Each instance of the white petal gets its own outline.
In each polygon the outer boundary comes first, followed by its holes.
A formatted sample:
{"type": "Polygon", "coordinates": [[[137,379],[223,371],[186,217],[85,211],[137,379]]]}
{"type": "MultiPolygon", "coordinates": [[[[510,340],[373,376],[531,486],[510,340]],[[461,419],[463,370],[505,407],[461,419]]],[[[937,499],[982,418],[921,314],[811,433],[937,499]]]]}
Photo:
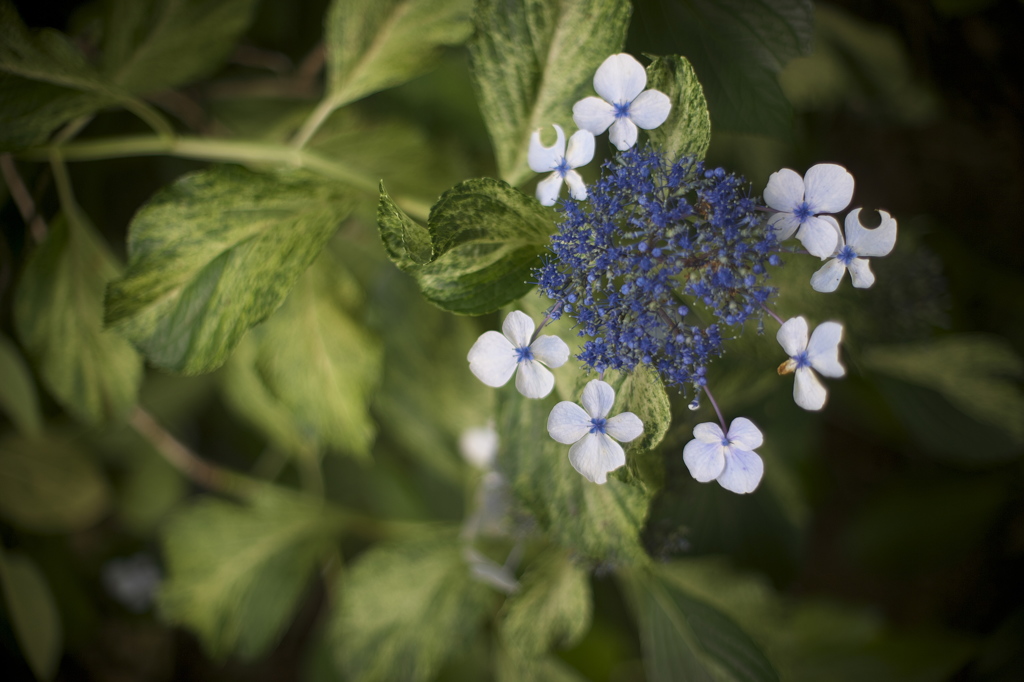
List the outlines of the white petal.
{"type": "Polygon", "coordinates": [[[793,213],[776,213],[769,218],[768,223],[769,227],[775,230],[775,236],[778,241],[783,241],[791,237],[797,230],[800,226],[799,220],[793,213]]]}
{"type": "Polygon", "coordinates": [[[624,465],[626,461],[624,452],[621,446],[605,434],[589,433],[571,447],[569,453],[570,462],[575,469],[586,478],[594,483],[603,484],[607,481],[607,473],[624,465]]]}
{"type": "Polygon", "coordinates": [[[821,216],[817,216],[818,219],[827,222],[832,226],[837,236],[837,243],[832,255],[837,255],[842,248],[844,247],[845,243],[842,231],[837,220],[833,216],[823,215],[821,216]]]}
{"type": "Polygon", "coordinates": [[[721,444],[725,439],[725,435],[718,424],[714,422],[699,423],[693,430],[694,437],[699,441],[709,443],[716,443],[721,444]]]}
{"type": "Polygon", "coordinates": [[[615,120],[615,110],[613,106],[601,98],[595,97],[587,97],[577,102],[573,108],[573,119],[579,129],[588,131],[595,135],[603,133],[615,120]]]}
{"type": "Polygon", "coordinates": [[[608,419],[605,428],[607,434],[620,442],[625,443],[629,442],[640,436],[643,432],[644,428],[642,422],[638,416],[631,412],[625,412],[608,419]]]}
{"type": "Polygon", "coordinates": [[[470,350],[467,357],[472,373],[485,384],[492,387],[499,387],[508,382],[516,368],[517,362],[517,357],[515,348],[506,337],[495,331],[488,331],[479,337],[470,350]]]}
{"type": "Polygon", "coordinates": [[[540,138],[541,129],[536,129],[531,136],[528,154],[528,166],[535,172],[541,173],[553,170],[560,164],[566,153],[565,133],[559,125],[553,125],[557,136],[555,144],[550,147],[544,147],[540,138]]]}
{"type": "Polygon", "coordinates": [[[571,444],[578,441],[589,432],[593,425],[590,416],[577,404],[567,401],[563,401],[554,406],[548,418],[547,427],[549,435],[558,442],[566,444],[571,444]]]}
{"type": "Polygon", "coordinates": [[[613,104],[624,104],[632,101],[646,88],[647,76],[642,65],[632,55],[621,53],[608,57],[597,70],[593,82],[595,91],[607,101],[613,104]]]}
{"type": "Polygon", "coordinates": [[[474,467],[483,470],[487,470],[493,466],[498,452],[499,444],[499,436],[493,425],[468,428],[459,437],[459,450],[465,460],[474,467]]]}
{"type": "Polygon", "coordinates": [[[549,335],[539,336],[529,347],[536,359],[548,366],[554,368],[560,367],[567,361],[570,353],[569,347],[560,337],[549,335]]]}
{"type": "Polygon", "coordinates": [[[857,258],[853,258],[848,267],[850,271],[853,285],[856,288],[870,288],[875,281],[875,277],[871,271],[869,261],[865,259],[857,258]]]}
{"type": "Polygon", "coordinates": [[[810,368],[804,367],[797,369],[795,373],[794,398],[796,404],[806,410],[815,411],[819,410],[824,406],[827,395],[826,389],[818,377],[810,368]]]}
{"type": "Polygon", "coordinates": [[[847,268],[837,259],[834,258],[827,261],[810,279],[810,284],[815,291],[822,292],[832,292],[836,290],[847,268]]]}
{"type": "Polygon", "coordinates": [[[615,147],[621,151],[625,151],[635,145],[638,135],[638,127],[628,118],[620,118],[613,123],[609,132],[609,140],[615,147]]]}
{"type": "Polygon", "coordinates": [[[792,357],[807,349],[808,337],[808,326],[806,320],[801,316],[799,316],[788,320],[782,325],[777,333],[777,340],[783,348],[787,355],[792,357]]]}
{"type": "Polygon", "coordinates": [[[852,198],[854,187],[854,178],[844,167],[834,164],[817,164],[807,171],[804,180],[805,190],[804,195],[806,201],[814,214],[821,213],[835,213],[843,210],[848,206],[852,198]]]}
{"type": "Polygon", "coordinates": [[[740,417],[733,420],[730,425],[727,437],[730,442],[738,445],[744,449],[749,450],[753,450],[763,444],[763,436],[759,429],[748,419],[744,417],[740,417]]]}
{"type": "Polygon", "coordinates": [[[762,459],[754,452],[734,447],[730,447],[725,457],[725,468],[717,478],[718,483],[725,489],[738,494],[744,494],[752,492],[756,489],[763,475],[764,467],[762,459]]]}
{"type": "Polygon", "coordinates": [[[516,377],[516,388],[524,397],[535,399],[546,397],[554,387],[554,375],[540,363],[532,360],[520,362],[516,377]]]}
{"type": "Polygon", "coordinates": [[[790,169],[782,169],[779,171],[772,173],[763,194],[766,205],[774,210],[792,213],[803,200],[805,186],[803,179],[798,173],[790,169]]]}
{"type": "Polygon", "coordinates": [[[827,258],[835,253],[838,240],[838,235],[832,224],[822,218],[812,216],[805,220],[797,234],[798,239],[809,253],[822,259],[827,258]]]}
{"type": "Polygon", "coordinates": [[[690,472],[692,477],[699,482],[708,482],[717,478],[722,472],[725,466],[725,448],[720,441],[714,443],[692,440],[684,446],[683,455],[684,461],[690,472]]]}
{"type": "Polygon", "coordinates": [[[648,90],[641,93],[631,104],[629,110],[629,117],[637,126],[646,130],[650,130],[658,127],[666,121],[671,111],[671,102],[667,95],[657,90],[648,90]]]}
{"type": "Polygon", "coordinates": [[[593,159],[595,150],[595,141],[594,134],[585,129],[576,131],[569,139],[565,158],[570,168],[578,168],[587,164],[593,159]]]}
{"type": "Polygon", "coordinates": [[[541,205],[546,206],[553,206],[556,202],[560,193],[563,179],[558,172],[554,172],[537,184],[536,196],[541,205]]]}
{"type": "Polygon", "coordinates": [[[532,319],[527,315],[520,311],[513,311],[506,316],[502,326],[502,330],[505,337],[513,344],[514,348],[520,348],[528,346],[531,338],[535,329],[535,325],[532,319]]]}
{"type": "Polygon", "coordinates": [[[838,361],[839,345],[842,339],[843,329],[841,324],[834,322],[826,322],[819,325],[812,334],[807,349],[809,363],[815,370],[824,376],[831,377],[842,377],[845,373],[845,369],[838,361]]]}
{"type": "Polygon", "coordinates": [[[587,199],[587,191],[585,183],[579,173],[574,170],[568,170],[564,178],[565,182],[569,187],[570,196],[577,201],[582,201],[587,199]]]}
{"type": "Polygon", "coordinates": [[[599,380],[592,380],[587,384],[582,393],[581,401],[585,410],[593,418],[605,418],[613,406],[615,398],[615,391],[610,385],[603,381],[599,380]]]}
{"type": "Polygon", "coordinates": [[[897,221],[884,211],[878,210],[882,220],[878,228],[871,229],[867,228],[860,223],[859,216],[861,209],[857,208],[846,216],[845,223],[849,245],[859,256],[868,257],[880,257],[889,254],[894,246],[897,234],[897,221]]]}

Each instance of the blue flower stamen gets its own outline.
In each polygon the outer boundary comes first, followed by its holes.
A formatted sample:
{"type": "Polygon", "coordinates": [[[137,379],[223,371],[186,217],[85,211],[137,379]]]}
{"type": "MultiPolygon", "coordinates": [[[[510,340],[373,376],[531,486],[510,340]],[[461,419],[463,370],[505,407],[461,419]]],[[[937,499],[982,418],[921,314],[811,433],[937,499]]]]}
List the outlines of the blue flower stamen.
{"type": "Polygon", "coordinates": [[[591,421],[591,427],[589,433],[598,433],[603,434],[606,432],[607,418],[592,418],[591,421]]]}
{"type": "Polygon", "coordinates": [[[813,210],[808,204],[807,202],[802,202],[794,209],[793,213],[801,224],[807,221],[808,218],[814,215],[813,210]]]}
{"type": "Polygon", "coordinates": [[[613,104],[615,112],[615,118],[618,119],[625,118],[629,116],[631,102],[627,102],[625,103],[613,104]]]}
{"type": "Polygon", "coordinates": [[[530,361],[534,360],[534,356],[532,350],[528,345],[524,347],[516,348],[515,350],[517,357],[517,363],[521,363],[525,361],[530,361]]]}

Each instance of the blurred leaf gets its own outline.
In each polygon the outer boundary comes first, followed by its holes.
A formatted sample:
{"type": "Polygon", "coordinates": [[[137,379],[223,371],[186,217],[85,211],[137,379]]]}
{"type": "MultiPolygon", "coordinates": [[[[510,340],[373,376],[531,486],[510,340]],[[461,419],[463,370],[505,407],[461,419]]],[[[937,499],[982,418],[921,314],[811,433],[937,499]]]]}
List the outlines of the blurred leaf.
{"type": "Polygon", "coordinates": [[[325,44],[327,52],[327,67],[328,99],[337,107],[383,89],[405,82],[429,69],[439,54],[441,46],[462,44],[471,32],[471,0],[333,0],[325,20],[325,44]]]}
{"type": "Polygon", "coordinates": [[[518,298],[533,288],[531,272],[544,252],[554,225],[553,216],[535,201],[501,181],[484,177],[460,183],[444,194],[432,208],[426,229],[415,223],[392,201],[382,187],[378,214],[378,225],[385,247],[393,261],[416,279],[426,299],[446,310],[462,314],[477,315],[493,311],[518,298]],[[432,254],[430,262],[419,264],[427,255],[425,238],[429,234],[432,254]]]}
{"type": "Polygon", "coordinates": [[[180,473],[156,453],[151,451],[152,446],[147,443],[140,443],[129,468],[118,483],[116,502],[117,517],[126,529],[142,537],[150,537],[171,511],[185,496],[188,491],[188,485],[180,473]]]}
{"type": "Polygon", "coordinates": [[[373,548],[359,558],[339,584],[341,602],[332,616],[330,631],[338,667],[347,678],[366,682],[400,680],[414,682],[431,679],[445,660],[468,643],[492,608],[494,592],[472,578],[462,552],[461,542],[454,532],[438,532],[412,540],[373,548]]]}
{"type": "Polygon", "coordinates": [[[644,43],[653,51],[664,54],[675,53],[684,55],[692,64],[702,85],[716,130],[786,137],[791,134],[792,112],[775,76],[789,60],[810,53],[813,28],[813,7],[810,0],[691,0],[687,2],[670,2],[666,0],[639,0],[637,4],[635,24],[647,34],[644,43]]]}
{"type": "Polygon", "coordinates": [[[103,329],[103,297],[106,284],[118,276],[120,268],[105,244],[83,215],[63,214],[51,222],[47,239],[30,257],[24,268],[14,301],[15,325],[25,348],[36,363],[46,386],[65,409],[79,420],[91,424],[122,420],[135,403],[142,378],[142,360],[128,341],[113,331],[103,329]]]}
{"type": "Polygon", "coordinates": [[[0,583],[10,622],[19,645],[32,671],[38,680],[50,680],[54,678],[61,657],[63,636],[60,615],[52,594],[42,573],[31,559],[17,552],[6,553],[0,544],[0,583]]]}
{"type": "Polygon", "coordinates": [[[7,437],[0,441],[0,513],[14,524],[27,530],[42,533],[63,533],[88,528],[105,516],[109,503],[109,490],[103,474],[91,459],[68,442],[56,438],[34,439],[7,437]]]}
{"type": "Polygon", "coordinates": [[[556,3],[533,0],[483,0],[477,4],[475,20],[476,34],[469,44],[474,81],[477,88],[479,105],[491,137],[501,177],[512,185],[522,184],[532,173],[527,164],[529,140],[533,130],[555,124],[572,130],[572,104],[592,93],[591,86],[595,71],[609,55],[620,52],[623,46],[631,9],[627,0],[612,0],[596,3],[585,0],[566,0],[556,3]]]}
{"type": "Polygon", "coordinates": [[[703,90],[690,63],[683,57],[659,57],[647,67],[648,87],[662,91],[670,98],[672,109],[668,120],[659,127],[648,132],[652,144],[660,148],[667,159],[674,162],[686,154],[703,160],[711,139],[711,123],[703,90]]]}
{"type": "Polygon", "coordinates": [[[4,381],[0,384],[0,404],[16,428],[25,436],[37,436],[41,433],[42,421],[35,385],[31,375],[16,347],[6,336],[0,335],[0,376],[4,377],[4,381]]]}
{"type": "Polygon", "coordinates": [[[639,624],[647,677],[652,682],[683,680],[731,680],[738,681],[779,680],[778,674],[758,647],[732,619],[705,602],[695,598],[679,586],[660,575],[665,569],[637,570],[624,575],[624,581],[639,624]]]}
{"type": "Polygon", "coordinates": [[[497,656],[495,675],[496,682],[586,682],[587,678],[554,656],[547,656],[534,659],[524,659],[507,655],[497,656]]]}
{"type": "Polygon", "coordinates": [[[321,502],[268,486],[257,491],[248,507],[208,498],[178,511],[169,521],[162,536],[168,574],[158,599],[162,612],[170,622],[186,626],[196,633],[211,656],[222,659],[232,653],[248,660],[262,655],[276,642],[287,627],[316,567],[332,546],[333,537],[340,527],[340,517],[321,502]]]}
{"type": "Polygon", "coordinates": [[[522,580],[522,589],[508,598],[505,603],[499,629],[504,644],[516,659],[529,659],[539,657],[553,647],[565,648],[575,645],[590,626],[593,606],[588,573],[572,562],[565,552],[556,550],[539,559],[527,571],[522,580]]]}
{"type": "Polygon", "coordinates": [[[155,195],[133,218],[128,239],[129,263],[124,277],[108,285],[106,303],[106,323],[131,339],[155,366],[192,375],[210,371],[222,365],[245,332],[271,314],[282,302],[293,284],[313,261],[350,210],[351,203],[343,187],[300,172],[256,173],[227,165],[188,174],[155,195]]]}
{"type": "Polygon", "coordinates": [[[250,24],[258,0],[105,0],[103,59],[104,74],[113,82],[131,92],[147,93],[186,84],[210,73],[222,64],[250,24]]]}

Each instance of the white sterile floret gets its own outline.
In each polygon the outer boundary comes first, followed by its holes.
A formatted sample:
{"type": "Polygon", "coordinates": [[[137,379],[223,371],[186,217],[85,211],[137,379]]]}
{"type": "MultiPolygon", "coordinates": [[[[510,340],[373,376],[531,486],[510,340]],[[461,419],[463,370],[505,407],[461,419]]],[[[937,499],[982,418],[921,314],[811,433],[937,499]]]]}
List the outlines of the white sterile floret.
{"type": "Polygon", "coordinates": [[[551,175],[540,182],[537,187],[536,196],[542,205],[549,206],[554,205],[560,193],[563,180],[569,186],[570,196],[577,200],[585,200],[587,196],[586,188],[581,176],[574,169],[585,165],[593,159],[595,148],[595,142],[593,134],[585,130],[579,130],[570,137],[567,148],[564,132],[560,126],[553,124],[557,136],[555,144],[551,147],[543,147],[540,138],[540,129],[534,131],[531,137],[528,155],[528,166],[535,172],[541,173],[551,171],[551,175]]]}
{"type": "Polygon", "coordinates": [[[839,362],[838,356],[843,330],[841,323],[827,322],[818,325],[808,341],[808,323],[801,315],[786,321],[777,332],[777,340],[790,357],[777,368],[780,375],[795,373],[794,398],[798,405],[807,410],[819,410],[824,406],[827,396],[826,389],[815,372],[827,377],[837,378],[845,375],[845,369],[839,362]]]}
{"type": "Polygon", "coordinates": [[[808,252],[823,259],[835,253],[838,236],[837,228],[818,214],[840,212],[848,206],[852,198],[854,186],[854,177],[841,166],[833,164],[818,164],[809,169],[803,178],[793,170],[783,169],[771,175],[763,194],[767,206],[779,212],[769,218],[769,225],[775,230],[777,239],[783,242],[795,233],[808,252]]]}
{"type": "Polygon", "coordinates": [[[643,66],[631,55],[623,53],[609,56],[597,70],[593,82],[594,88],[600,97],[588,97],[576,103],[573,108],[573,118],[578,127],[597,135],[610,128],[609,139],[619,151],[625,151],[637,143],[638,127],[648,130],[656,128],[666,121],[671,110],[671,103],[667,95],[657,90],[646,90],[647,76],[643,66]]]}
{"type": "Polygon", "coordinates": [[[632,412],[624,412],[611,418],[607,417],[615,401],[615,392],[610,385],[600,380],[591,380],[584,389],[581,398],[583,407],[568,401],[559,402],[552,410],[548,418],[547,429],[553,439],[564,444],[572,444],[569,453],[570,464],[583,476],[594,483],[602,484],[606,482],[608,473],[624,465],[626,460],[624,451],[617,441],[626,442],[632,441],[643,433],[643,422],[632,412]]]}
{"type": "Polygon", "coordinates": [[[505,319],[501,333],[489,331],[481,335],[470,350],[467,357],[472,373],[485,384],[492,387],[502,387],[516,372],[516,386],[520,393],[529,398],[543,398],[550,393],[554,385],[554,375],[541,364],[556,368],[568,361],[569,349],[565,342],[555,336],[547,335],[532,339],[535,328],[532,318],[519,311],[512,311],[505,319]]]}
{"type": "Polygon", "coordinates": [[[874,283],[875,278],[865,257],[880,257],[889,254],[894,246],[897,234],[897,221],[884,211],[878,211],[882,218],[881,224],[877,228],[871,229],[862,225],[859,219],[861,209],[858,208],[847,215],[845,221],[846,241],[840,233],[833,258],[827,262],[813,275],[810,281],[813,289],[820,292],[831,292],[836,290],[845,272],[849,269],[853,286],[857,288],[868,288],[874,283]]]}
{"type": "Polygon", "coordinates": [[[722,428],[716,423],[711,422],[698,424],[693,430],[694,440],[688,442],[683,451],[684,461],[694,479],[701,483],[716,480],[722,487],[734,493],[743,494],[753,492],[757,487],[763,475],[763,462],[754,450],[763,443],[763,435],[748,418],[740,417],[733,420],[727,434],[723,434],[722,428]]]}
{"type": "Polygon", "coordinates": [[[499,437],[492,420],[487,425],[466,429],[459,437],[459,450],[465,460],[475,468],[485,471],[493,468],[499,448],[499,437]]]}

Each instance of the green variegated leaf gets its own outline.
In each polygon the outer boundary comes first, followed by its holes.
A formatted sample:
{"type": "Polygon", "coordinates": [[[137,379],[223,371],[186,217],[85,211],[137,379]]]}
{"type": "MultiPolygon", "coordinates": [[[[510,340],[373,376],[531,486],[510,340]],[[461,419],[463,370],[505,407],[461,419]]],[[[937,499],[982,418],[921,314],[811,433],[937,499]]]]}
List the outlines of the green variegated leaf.
{"type": "Polygon", "coordinates": [[[529,137],[535,129],[557,123],[571,133],[573,103],[593,93],[591,86],[595,71],[607,57],[622,50],[631,9],[628,0],[547,2],[540,0],[484,0],[478,3],[475,16],[476,34],[469,44],[474,78],[481,110],[491,137],[501,177],[513,185],[519,185],[532,175],[527,163],[529,137]]]}
{"type": "Polygon", "coordinates": [[[522,580],[522,589],[506,600],[499,629],[504,644],[516,659],[530,659],[539,657],[554,646],[570,648],[585,634],[590,625],[593,606],[588,574],[583,568],[573,563],[563,551],[555,551],[548,554],[528,570],[522,580]]]}
{"type": "Polygon", "coordinates": [[[334,0],[325,19],[325,45],[327,50],[328,98],[335,108],[375,92],[405,82],[429,69],[442,46],[460,44],[470,36],[472,0],[334,0]]]}
{"type": "Polygon", "coordinates": [[[416,266],[430,262],[433,252],[429,231],[409,217],[389,196],[382,181],[380,187],[380,199],[377,211],[377,222],[381,238],[389,257],[400,269],[408,271],[416,266]]]}
{"type": "Polygon", "coordinates": [[[45,142],[53,131],[79,116],[97,111],[116,102],[116,97],[92,91],[82,91],[31,80],[0,72],[0,101],[4,102],[0,110],[0,150],[18,150],[45,142]]]}
{"type": "Polygon", "coordinates": [[[703,158],[710,142],[711,132],[711,123],[703,90],[690,63],[683,57],[659,57],[647,67],[648,87],[662,91],[669,96],[672,106],[670,116],[663,125],[648,132],[652,144],[660,148],[667,159],[673,162],[686,155],[703,158]]]}
{"type": "Polygon", "coordinates": [[[340,517],[322,503],[267,486],[254,495],[248,507],[209,498],[178,511],[166,525],[162,539],[168,574],[159,596],[160,609],[170,622],[186,626],[197,634],[211,655],[220,659],[232,653],[244,658],[258,657],[277,641],[287,626],[316,567],[331,548],[333,537],[340,527],[340,517]]]}
{"type": "Polygon", "coordinates": [[[339,585],[340,603],[332,617],[330,636],[333,642],[336,662],[346,678],[366,682],[423,682],[433,678],[444,661],[468,642],[492,608],[494,593],[482,583],[473,579],[463,553],[463,547],[455,532],[434,532],[413,540],[373,548],[358,559],[339,585]]]}
{"type": "Polygon", "coordinates": [[[119,274],[120,268],[102,240],[82,214],[76,211],[66,219],[62,216],[51,222],[51,229],[45,242],[31,257],[25,267],[15,297],[15,323],[22,342],[35,363],[47,388],[68,412],[86,423],[95,424],[121,419],[134,404],[142,376],[142,360],[130,343],[116,332],[103,329],[103,298],[106,285],[119,274]]]}
{"type": "Polygon", "coordinates": [[[5,552],[0,543],[0,587],[7,612],[7,618],[28,664],[37,679],[45,681],[53,679],[61,657],[63,636],[60,615],[53,596],[44,576],[34,562],[25,555],[15,552],[5,552]]]}
{"type": "Polygon", "coordinates": [[[173,371],[196,375],[221,366],[244,333],[273,313],[349,212],[352,204],[343,186],[300,172],[256,173],[235,167],[218,167],[186,175],[151,199],[136,215],[131,224],[128,243],[129,263],[125,275],[107,288],[106,323],[133,341],[153,365],[173,371]]]}
{"type": "Polygon", "coordinates": [[[671,407],[667,393],[660,377],[656,371],[645,365],[638,365],[634,371],[628,374],[614,371],[605,372],[605,379],[616,391],[616,410],[620,412],[629,411],[637,415],[644,424],[644,434],[629,445],[631,450],[649,450],[655,448],[663,439],[671,422],[671,407]]]}
{"type": "Polygon", "coordinates": [[[38,436],[42,427],[42,420],[36,388],[29,371],[15,346],[7,337],[0,335],[0,376],[4,377],[4,381],[0,383],[0,405],[13,423],[24,436],[38,436]]]}

